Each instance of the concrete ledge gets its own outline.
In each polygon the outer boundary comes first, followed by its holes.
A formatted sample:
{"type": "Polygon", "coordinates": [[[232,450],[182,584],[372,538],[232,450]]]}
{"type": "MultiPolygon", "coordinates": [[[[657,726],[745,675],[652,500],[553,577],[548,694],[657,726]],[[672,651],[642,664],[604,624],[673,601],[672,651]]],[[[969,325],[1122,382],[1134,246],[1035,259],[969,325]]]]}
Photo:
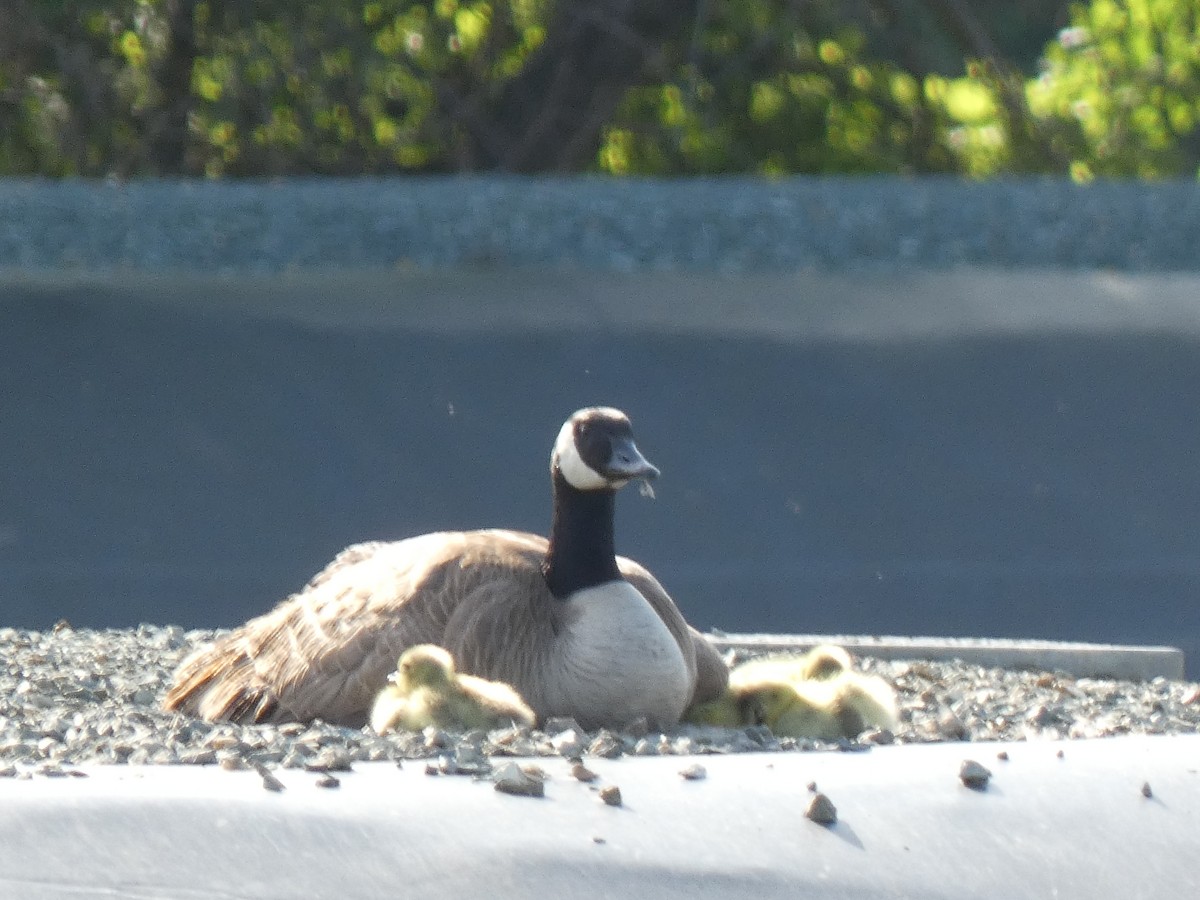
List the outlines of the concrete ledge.
{"type": "Polygon", "coordinates": [[[1107,182],[1081,186],[1055,179],[1007,179],[983,183],[944,178],[648,179],[474,177],[434,178],[103,182],[0,180],[0,268],[29,269],[62,268],[253,273],[317,268],[562,266],[627,271],[666,269],[753,272],[776,270],[981,265],[1195,271],[1200,240],[1200,185],[1195,180],[1170,183],[1107,182]]]}
{"type": "Polygon", "coordinates": [[[1164,646],[1141,646],[1029,640],[970,638],[822,635],[735,634],[714,633],[708,636],[719,649],[740,649],[756,651],[803,651],[821,643],[839,644],[855,654],[889,660],[906,659],[946,660],[956,659],[975,664],[995,667],[1060,671],[1077,677],[1110,678],[1141,681],[1159,677],[1182,681],[1185,670],[1185,655],[1180,649],[1164,646]]]}
{"type": "Polygon", "coordinates": [[[91,767],[86,778],[0,779],[0,895],[36,900],[96,898],[346,898],[553,897],[559,900],[637,897],[691,900],[726,898],[998,898],[1194,897],[1200,895],[1194,848],[1200,825],[1200,737],[1119,738],[1064,743],[956,744],[882,747],[863,753],[801,753],[587,760],[604,783],[620,787],[624,806],[605,806],[590,786],[570,777],[566,760],[535,760],[551,776],[542,799],[507,796],[465,776],[425,776],[423,763],[370,763],[342,775],[339,789],[320,789],[312,772],[277,771],[285,790],[268,793],[254,772],[227,772],[214,767],[91,767]],[[812,781],[835,804],[838,821],[828,828],[805,819],[812,781]],[[967,757],[994,773],[985,792],[967,789],[957,775],[967,757]],[[707,767],[706,779],[686,782],[677,772],[695,761],[707,767]]]}
{"type": "Polygon", "coordinates": [[[827,345],[894,346],[928,341],[1041,339],[1084,335],[1103,340],[1125,335],[1173,335],[1183,339],[1200,338],[1200,272],[1132,273],[1036,269],[1006,270],[993,265],[944,271],[928,270],[884,274],[822,271],[760,272],[735,275],[689,272],[566,272],[547,268],[439,271],[374,269],[243,276],[230,275],[62,270],[17,272],[0,270],[0,314],[16,305],[13,298],[61,309],[64,297],[77,298],[77,308],[113,313],[189,317],[244,325],[296,326],[324,333],[373,334],[404,332],[430,337],[516,336],[585,333],[785,342],[803,346],[827,345]]]}

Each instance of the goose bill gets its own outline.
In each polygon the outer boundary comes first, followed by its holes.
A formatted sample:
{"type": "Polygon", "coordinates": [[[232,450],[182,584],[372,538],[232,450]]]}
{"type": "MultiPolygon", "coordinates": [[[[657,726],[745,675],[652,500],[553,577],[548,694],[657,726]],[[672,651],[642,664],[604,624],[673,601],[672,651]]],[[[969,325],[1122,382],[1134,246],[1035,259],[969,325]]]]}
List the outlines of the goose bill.
{"type": "Polygon", "coordinates": [[[613,441],[612,451],[603,474],[606,478],[628,481],[638,478],[649,480],[658,477],[660,471],[641,454],[632,439],[613,441]]]}

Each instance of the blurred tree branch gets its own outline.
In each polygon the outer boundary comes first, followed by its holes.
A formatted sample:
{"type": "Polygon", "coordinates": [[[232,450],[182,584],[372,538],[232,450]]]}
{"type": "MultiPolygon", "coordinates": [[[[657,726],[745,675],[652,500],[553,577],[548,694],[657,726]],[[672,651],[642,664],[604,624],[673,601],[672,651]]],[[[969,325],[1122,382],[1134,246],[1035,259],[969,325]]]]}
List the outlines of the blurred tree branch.
{"type": "Polygon", "coordinates": [[[603,127],[631,87],[641,83],[664,43],[689,35],[701,0],[559,0],[546,27],[546,38],[516,77],[509,80],[495,97],[458,99],[451,90],[452,106],[460,112],[467,137],[465,161],[470,168],[514,172],[566,172],[585,167],[595,158],[603,127]]]}
{"type": "Polygon", "coordinates": [[[188,173],[188,121],[193,102],[192,75],[198,52],[195,18],[197,0],[165,0],[166,47],[162,58],[155,67],[154,77],[158,95],[154,110],[148,118],[146,139],[150,168],[157,174],[183,175],[188,173]]]}

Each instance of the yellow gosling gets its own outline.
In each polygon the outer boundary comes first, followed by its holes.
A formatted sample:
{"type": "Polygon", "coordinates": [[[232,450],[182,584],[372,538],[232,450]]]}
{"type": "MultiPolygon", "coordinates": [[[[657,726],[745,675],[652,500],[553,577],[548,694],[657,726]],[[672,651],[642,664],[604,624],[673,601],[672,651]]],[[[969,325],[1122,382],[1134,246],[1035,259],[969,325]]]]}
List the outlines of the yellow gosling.
{"type": "Polygon", "coordinates": [[[855,672],[849,655],[843,648],[824,644],[800,656],[773,656],[750,661],[732,670],[726,691],[715,699],[691,706],[683,719],[691,724],[733,727],[763,724],[779,737],[833,740],[855,737],[869,728],[894,728],[898,720],[895,691],[884,679],[855,672]]]}
{"type": "Polygon", "coordinates": [[[444,648],[426,644],[413,647],[403,652],[391,682],[378,694],[372,709],[369,723],[378,734],[399,730],[419,731],[431,725],[449,731],[489,730],[517,724],[535,725],[535,715],[516,691],[509,685],[455,672],[454,660],[444,648]]]}
{"type": "Polygon", "coordinates": [[[771,655],[748,661],[734,668],[731,674],[731,685],[736,681],[746,684],[762,683],[766,681],[806,681],[833,678],[847,671],[852,671],[853,665],[850,655],[844,648],[834,645],[819,645],[802,654],[771,655]]]}
{"type": "Polygon", "coordinates": [[[693,705],[685,713],[683,719],[685,723],[733,728],[741,727],[754,722],[747,722],[745,713],[732,690],[727,688],[723,694],[714,699],[693,705]]]}
{"type": "Polygon", "coordinates": [[[772,686],[766,690],[762,708],[762,722],[778,736],[832,740],[856,737],[869,728],[893,729],[897,724],[896,703],[893,689],[881,679],[849,672],[835,679],[798,682],[785,686],[772,686]]]}

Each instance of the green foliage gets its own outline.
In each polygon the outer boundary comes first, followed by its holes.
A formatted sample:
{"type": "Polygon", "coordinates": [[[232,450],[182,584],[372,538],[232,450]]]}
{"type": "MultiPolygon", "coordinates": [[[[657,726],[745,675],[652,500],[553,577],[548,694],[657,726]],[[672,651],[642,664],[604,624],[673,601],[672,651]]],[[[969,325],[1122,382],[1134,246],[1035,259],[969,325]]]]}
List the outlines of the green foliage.
{"type": "Polygon", "coordinates": [[[206,22],[205,52],[196,62],[192,83],[196,94],[195,129],[204,142],[204,170],[208,175],[293,172],[362,173],[450,168],[456,142],[454,110],[446,110],[441,92],[454,85],[467,92],[493,89],[520,69],[522,59],[541,39],[540,3],[533,0],[493,5],[483,0],[436,0],[430,3],[379,0],[363,3],[314,2],[286,5],[246,21],[236,15],[243,8],[227,3],[223,14],[214,0],[212,21],[206,22]]]}
{"type": "Polygon", "coordinates": [[[136,18],[150,6],[138,0],[84,0],[68,4],[41,0],[8,10],[9,22],[0,20],[0,172],[45,174],[55,176],[92,173],[106,161],[127,153],[134,117],[147,88],[138,68],[145,65],[145,55],[134,31],[136,18]],[[11,25],[14,20],[26,26],[23,34],[11,25]]]}
{"type": "MultiPolygon", "coordinates": [[[[0,6],[0,173],[66,176],[341,174],[459,171],[501,160],[535,128],[584,153],[544,153],[537,159],[585,159],[595,150],[593,169],[614,174],[949,172],[985,177],[1007,172],[1066,173],[1081,181],[1100,176],[1167,177],[1200,171],[1200,0],[1097,0],[1070,8],[1070,23],[1044,49],[1040,70],[1030,78],[1005,59],[965,61],[962,77],[945,77],[945,59],[966,33],[940,18],[949,5],[903,0],[883,5],[857,0],[644,1],[643,13],[611,24],[627,46],[642,46],[633,68],[595,86],[596,107],[568,121],[553,104],[575,61],[553,58],[554,37],[601,15],[625,15],[630,5],[602,0],[12,0],[0,6]],[[514,108],[526,133],[507,127],[514,108]],[[653,34],[632,30],[652,19],[653,34]],[[919,36],[943,25],[934,42],[919,36]]],[[[1006,45],[1028,47],[1016,6],[983,0],[969,5],[1006,45]]],[[[587,78],[608,77],[593,58],[587,78]]]]}
{"type": "Polygon", "coordinates": [[[1131,176],[1154,178],[1184,174],[1197,175],[1200,152],[1200,0],[1093,0],[1090,6],[1073,8],[1072,22],[1047,49],[1044,72],[1027,90],[1033,115],[1057,123],[1061,152],[1069,158],[1073,175],[1082,180],[1096,176],[1131,176]]]}
{"type": "Polygon", "coordinates": [[[1021,86],[1025,115],[1014,118],[999,100],[1007,85],[991,71],[965,80],[992,98],[996,113],[976,121],[959,120],[953,144],[965,169],[981,176],[1004,171],[1047,171],[1067,174],[1081,182],[1098,176],[1152,178],[1196,176],[1200,171],[1200,0],[1097,0],[1071,8],[1071,23],[1046,47],[1039,75],[1021,86]]]}
{"type": "Polygon", "coordinates": [[[166,0],[87,0],[61,4],[42,1],[37,7],[40,17],[28,36],[40,43],[39,52],[8,63],[0,52],[0,88],[21,94],[21,103],[0,107],[0,171],[66,175],[124,175],[177,171],[208,176],[297,173],[345,174],[453,168],[463,101],[483,102],[522,67],[524,58],[542,42],[548,0],[436,0],[432,2],[327,0],[255,2],[212,0],[180,4],[191,12],[192,45],[186,85],[171,85],[165,74],[172,52],[166,0]],[[186,158],[179,160],[154,158],[154,140],[174,95],[182,92],[187,106],[186,158]],[[70,45],[76,64],[71,71],[60,66],[62,45],[70,45]]]}
{"type": "Polygon", "coordinates": [[[931,108],[917,78],[892,64],[865,58],[863,32],[839,20],[836,3],[779,4],[766,0],[746,0],[714,6],[700,38],[679,54],[685,58],[664,83],[634,90],[608,129],[599,157],[600,168],[611,173],[688,174],[738,171],[774,175],[793,173],[944,171],[953,167],[953,157],[941,143],[931,108]]]}

